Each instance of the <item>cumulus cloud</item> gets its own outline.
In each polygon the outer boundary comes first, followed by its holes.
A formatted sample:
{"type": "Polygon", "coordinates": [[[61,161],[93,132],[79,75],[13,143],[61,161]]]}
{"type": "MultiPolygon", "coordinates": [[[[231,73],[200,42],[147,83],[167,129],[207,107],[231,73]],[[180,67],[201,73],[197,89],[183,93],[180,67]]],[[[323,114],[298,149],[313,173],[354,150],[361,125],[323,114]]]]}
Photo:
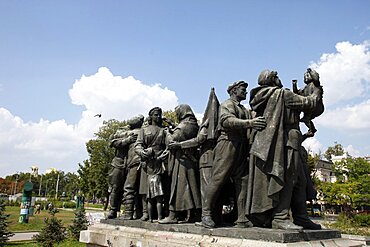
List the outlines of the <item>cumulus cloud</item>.
{"type": "Polygon", "coordinates": [[[317,62],[312,62],[310,66],[319,72],[320,76],[320,80],[324,88],[324,103],[326,107],[324,114],[314,121],[321,126],[343,131],[360,133],[370,132],[370,50],[370,41],[365,41],[360,44],[352,44],[349,42],[340,42],[336,44],[336,52],[328,54],[323,54],[317,62]]]}
{"type": "Polygon", "coordinates": [[[351,44],[350,42],[340,42],[336,44],[336,52],[329,54],[323,54],[320,58],[318,62],[312,62],[310,66],[318,71],[320,75],[320,80],[324,88],[324,99],[325,105],[330,106],[340,102],[344,102],[361,97],[368,97],[370,78],[370,50],[369,52],[370,42],[366,41],[358,45],[351,44]]]}
{"type": "Polygon", "coordinates": [[[369,133],[370,129],[370,99],[357,105],[341,107],[333,109],[328,109],[323,116],[319,117],[316,121],[322,126],[337,129],[342,131],[346,131],[348,130],[355,133],[369,133]]]}
{"type": "Polygon", "coordinates": [[[131,76],[124,78],[120,76],[114,76],[107,67],[101,67],[97,73],[91,76],[84,76],[75,82],[72,88],[69,92],[73,104],[86,106],[85,112],[86,117],[93,116],[97,113],[102,113],[103,117],[109,119],[113,118],[118,119],[127,119],[135,115],[140,114],[146,115],[149,110],[157,105],[165,110],[173,109],[177,104],[178,99],[175,93],[167,88],[162,88],[160,84],[147,85],[131,76]]]}
{"type": "Polygon", "coordinates": [[[84,145],[84,140],[75,130],[74,125],[69,125],[63,120],[51,122],[43,119],[36,123],[30,122],[26,123],[20,118],[11,114],[8,110],[0,107],[0,120],[2,123],[0,126],[0,155],[2,158],[0,162],[0,166],[2,173],[8,174],[16,171],[22,171],[26,172],[30,171],[30,166],[35,165],[45,169],[49,167],[57,167],[63,170],[71,171],[71,167],[76,166],[86,155],[84,145]]]}
{"type": "Polygon", "coordinates": [[[323,146],[314,136],[313,138],[309,138],[305,140],[302,144],[305,147],[308,152],[315,154],[319,154],[323,153],[323,146]]]}
{"type": "Polygon", "coordinates": [[[346,146],[348,147],[344,147],[344,151],[348,153],[350,155],[354,157],[358,157],[361,156],[360,153],[360,151],[356,149],[351,145],[346,146]]]}
{"type": "Polygon", "coordinates": [[[147,115],[148,111],[155,106],[161,106],[164,110],[173,109],[177,104],[177,97],[175,93],[167,88],[163,88],[160,84],[148,85],[130,76],[126,78],[115,76],[106,68],[100,68],[96,74],[89,76],[83,76],[75,82],[69,92],[73,104],[81,105],[86,108],[81,114],[80,121],[76,124],[69,124],[64,120],[52,121],[41,119],[37,122],[25,122],[19,117],[14,115],[6,109],[0,108],[0,158],[0,177],[20,171],[29,172],[32,165],[38,166],[42,172],[51,167],[67,171],[76,171],[78,163],[87,158],[85,143],[95,135],[104,120],[114,118],[118,120],[124,120],[139,114],[147,115]],[[98,113],[102,113],[102,118],[93,117],[98,113]]]}

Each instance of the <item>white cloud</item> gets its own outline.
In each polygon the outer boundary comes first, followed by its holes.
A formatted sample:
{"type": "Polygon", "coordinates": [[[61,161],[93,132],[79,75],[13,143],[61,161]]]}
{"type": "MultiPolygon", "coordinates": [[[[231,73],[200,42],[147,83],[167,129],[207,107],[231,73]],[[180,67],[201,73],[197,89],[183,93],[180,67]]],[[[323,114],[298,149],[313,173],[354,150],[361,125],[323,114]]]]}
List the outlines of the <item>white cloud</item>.
{"type": "Polygon", "coordinates": [[[18,171],[22,171],[26,172],[30,171],[30,166],[34,165],[38,166],[43,170],[51,166],[55,166],[62,170],[71,171],[74,166],[83,159],[84,155],[86,156],[84,145],[85,140],[76,132],[73,125],[69,125],[63,120],[51,122],[42,119],[37,123],[30,122],[26,123],[20,118],[11,114],[8,110],[0,107],[0,120],[2,123],[0,126],[0,154],[1,158],[0,165],[2,175],[4,175],[18,171]]]}
{"type": "Polygon", "coordinates": [[[69,92],[73,104],[80,105],[84,105],[86,109],[84,118],[93,116],[97,113],[101,113],[105,119],[127,119],[135,115],[140,114],[146,115],[151,108],[157,106],[161,107],[165,110],[173,109],[177,104],[177,97],[174,92],[166,88],[162,88],[160,84],[147,85],[136,79],[131,76],[124,78],[120,76],[115,76],[110,72],[108,68],[101,67],[95,75],[89,76],[84,76],[75,82],[72,89],[69,92]]]}
{"type": "Polygon", "coordinates": [[[25,122],[19,117],[13,115],[6,109],[0,107],[0,172],[0,177],[20,171],[29,172],[32,165],[38,166],[42,172],[51,167],[68,171],[77,171],[77,164],[87,158],[85,143],[97,132],[103,121],[113,118],[120,120],[124,120],[139,114],[147,115],[148,111],[155,106],[161,106],[164,110],[173,109],[177,104],[177,98],[174,92],[166,88],[162,88],[160,84],[148,85],[137,80],[130,76],[126,78],[115,76],[106,68],[100,68],[96,74],[89,76],[83,76],[75,82],[69,93],[73,104],[82,105],[86,108],[81,114],[81,119],[76,125],[68,124],[65,120],[51,121],[41,119],[37,122],[25,122]],[[102,113],[102,118],[93,117],[98,113],[102,113]]]}
{"type": "Polygon", "coordinates": [[[322,116],[318,117],[315,121],[321,127],[326,127],[348,133],[348,134],[357,133],[370,133],[370,41],[365,41],[360,44],[352,44],[349,42],[340,42],[336,44],[336,52],[329,54],[323,54],[319,61],[311,63],[311,67],[318,71],[320,75],[320,80],[324,89],[324,102],[326,109],[322,116]]]}
{"type": "Polygon", "coordinates": [[[355,149],[352,145],[348,145],[347,147],[344,147],[344,151],[351,155],[352,156],[357,157],[361,156],[361,154],[359,150],[355,149]]]}
{"type": "Polygon", "coordinates": [[[344,131],[360,132],[370,134],[370,99],[357,105],[343,107],[341,108],[336,108],[331,110],[327,110],[324,114],[315,120],[319,125],[344,131]]]}
{"type": "Polygon", "coordinates": [[[307,138],[302,144],[306,149],[308,152],[316,154],[320,154],[323,153],[323,145],[314,137],[310,138],[307,138]]]}
{"type": "Polygon", "coordinates": [[[343,102],[360,97],[368,97],[369,86],[370,82],[370,53],[369,49],[370,45],[370,41],[366,41],[358,45],[351,44],[350,42],[340,42],[336,44],[336,52],[329,54],[323,54],[318,62],[312,62],[310,66],[311,67],[319,72],[320,76],[320,80],[324,88],[324,101],[326,106],[330,106],[339,102],[343,102]]]}

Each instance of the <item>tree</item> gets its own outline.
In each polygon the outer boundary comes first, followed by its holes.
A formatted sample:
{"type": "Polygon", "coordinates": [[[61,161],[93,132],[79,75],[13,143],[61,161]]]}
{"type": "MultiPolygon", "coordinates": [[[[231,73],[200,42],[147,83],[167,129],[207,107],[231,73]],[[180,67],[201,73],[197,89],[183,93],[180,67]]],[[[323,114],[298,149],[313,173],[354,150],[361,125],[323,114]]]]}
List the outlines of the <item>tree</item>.
{"type": "Polygon", "coordinates": [[[114,149],[110,147],[110,139],[113,134],[120,128],[124,127],[126,125],[126,121],[120,121],[112,119],[104,122],[102,126],[97,133],[95,133],[96,138],[89,140],[86,144],[87,151],[90,159],[84,161],[83,164],[79,164],[78,174],[80,175],[80,188],[82,188],[85,195],[90,198],[99,198],[106,197],[106,201],[108,201],[108,172],[110,168],[110,164],[114,156],[114,149]]]}
{"type": "Polygon", "coordinates": [[[79,183],[79,177],[78,175],[74,173],[68,172],[63,178],[61,185],[61,190],[62,192],[66,192],[66,196],[70,197],[72,199],[74,198],[72,197],[78,193],[79,183]]]}
{"type": "Polygon", "coordinates": [[[55,215],[59,211],[56,209],[52,209],[49,211],[50,217],[46,218],[45,221],[45,226],[44,226],[39,234],[33,237],[33,239],[37,241],[40,245],[46,247],[50,247],[54,246],[55,243],[59,243],[65,240],[66,238],[65,228],[62,223],[62,221],[58,219],[55,215]]]}
{"type": "Polygon", "coordinates": [[[90,164],[88,160],[83,161],[83,164],[78,163],[79,167],[78,171],[79,177],[79,187],[81,191],[85,196],[89,198],[91,196],[90,193],[90,169],[90,164]]]}
{"type": "Polygon", "coordinates": [[[71,236],[76,240],[79,240],[80,233],[82,230],[86,230],[88,226],[88,221],[86,217],[86,213],[84,207],[81,207],[75,211],[75,217],[73,220],[72,224],[69,228],[71,236]]]}
{"type": "Polygon", "coordinates": [[[350,157],[342,160],[342,161],[334,163],[332,168],[338,180],[334,183],[326,182],[321,182],[319,186],[324,198],[324,201],[329,204],[336,205],[347,205],[353,208],[356,208],[364,206],[370,206],[370,163],[362,158],[354,158],[350,157]]]}
{"type": "Polygon", "coordinates": [[[350,202],[353,207],[365,206],[370,206],[370,162],[369,162],[362,158],[354,158],[350,157],[338,162],[333,165],[334,171],[338,179],[338,183],[342,185],[344,190],[341,192],[349,198],[350,202]]]}
{"type": "Polygon", "coordinates": [[[5,246],[6,243],[10,236],[13,236],[14,234],[8,231],[7,226],[8,228],[8,224],[7,220],[10,215],[9,214],[5,214],[5,205],[4,205],[2,200],[0,200],[0,246],[5,246]]]}
{"type": "Polygon", "coordinates": [[[13,186],[16,186],[12,184],[15,183],[11,181],[6,179],[0,178],[0,193],[11,194],[13,194],[13,186]]]}
{"type": "Polygon", "coordinates": [[[336,142],[334,142],[334,146],[331,146],[325,151],[324,156],[328,161],[331,161],[332,156],[338,156],[343,155],[345,154],[344,149],[342,145],[336,142]]]}
{"type": "Polygon", "coordinates": [[[319,154],[315,154],[313,155],[309,153],[308,156],[307,162],[309,173],[314,184],[318,183],[318,178],[317,180],[316,175],[317,169],[316,168],[317,164],[321,158],[321,155],[319,154]]]}

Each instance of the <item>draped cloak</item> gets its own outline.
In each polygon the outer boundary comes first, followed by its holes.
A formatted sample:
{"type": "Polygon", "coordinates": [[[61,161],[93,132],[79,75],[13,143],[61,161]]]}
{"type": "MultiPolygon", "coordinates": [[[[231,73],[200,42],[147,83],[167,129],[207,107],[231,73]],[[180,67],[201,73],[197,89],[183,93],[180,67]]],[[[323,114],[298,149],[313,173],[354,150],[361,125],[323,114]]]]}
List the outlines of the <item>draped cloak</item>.
{"type": "Polygon", "coordinates": [[[250,160],[248,186],[246,214],[262,213],[275,207],[279,201],[279,192],[283,189],[285,181],[285,151],[286,137],[284,131],[284,111],[285,107],[284,100],[284,90],[277,87],[267,86],[261,86],[251,90],[250,106],[257,114],[257,116],[264,116],[268,125],[264,130],[256,132],[254,138],[250,151],[250,160]]]}

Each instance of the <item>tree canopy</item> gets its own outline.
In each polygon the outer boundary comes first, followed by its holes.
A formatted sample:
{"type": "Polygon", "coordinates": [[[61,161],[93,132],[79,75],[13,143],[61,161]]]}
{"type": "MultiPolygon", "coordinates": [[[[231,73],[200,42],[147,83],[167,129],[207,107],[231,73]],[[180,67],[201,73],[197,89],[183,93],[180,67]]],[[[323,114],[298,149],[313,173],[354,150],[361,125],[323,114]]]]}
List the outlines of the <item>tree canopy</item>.
{"type": "Polygon", "coordinates": [[[333,155],[334,156],[340,156],[345,154],[345,153],[344,149],[342,145],[336,142],[334,142],[334,146],[331,146],[325,151],[324,156],[328,161],[331,161],[333,155]]]}

